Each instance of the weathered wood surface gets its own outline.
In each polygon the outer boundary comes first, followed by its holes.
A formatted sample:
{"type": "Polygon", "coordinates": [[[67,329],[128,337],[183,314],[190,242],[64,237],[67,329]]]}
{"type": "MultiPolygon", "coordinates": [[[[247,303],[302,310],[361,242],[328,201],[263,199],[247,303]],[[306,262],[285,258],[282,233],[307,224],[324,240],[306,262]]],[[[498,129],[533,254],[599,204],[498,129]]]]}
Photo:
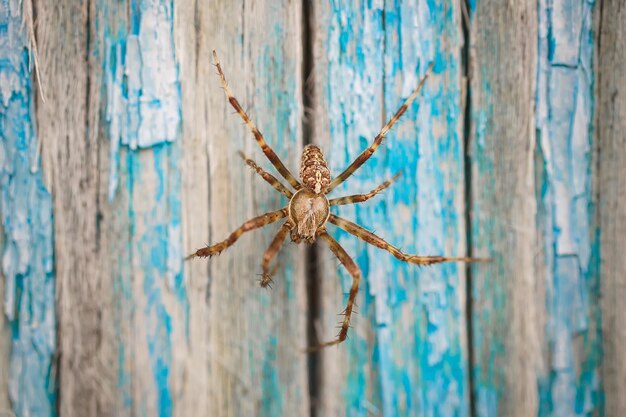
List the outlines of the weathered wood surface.
{"type": "Polygon", "coordinates": [[[626,296],[624,248],[626,196],[621,165],[626,162],[624,1],[533,1],[405,2],[186,1],[152,0],[108,2],[0,0],[0,172],[3,314],[0,320],[0,416],[11,410],[16,416],[297,416],[304,415],[569,416],[626,414],[622,391],[626,381],[622,299],[626,296]],[[345,206],[333,211],[363,225],[410,253],[490,256],[493,262],[470,267],[452,264],[418,269],[329,226],[364,272],[354,326],[346,343],[308,357],[299,351],[309,343],[333,338],[338,313],[344,308],[351,279],[320,242],[313,257],[289,243],[281,252],[273,290],[257,288],[261,257],[278,225],[246,235],[218,258],[184,263],[183,256],[201,245],[221,239],[248,218],[287,204],[236,156],[240,149],[270,169],[254,140],[225,100],[212,64],[211,50],[216,48],[233,91],[287,166],[295,173],[304,141],[322,145],[335,175],[362,151],[415,85],[431,61],[435,68],[423,91],[368,163],[333,195],[368,191],[400,170],[404,175],[383,194],[360,206],[345,206]],[[34,27],[46,101],[41,100],[29,52],[29,29],[34,27]]]}
{"type": "Polygon", "coordinates": [[[598,264],[598,251],[597,226],[594,221],[596,200],[593,184],[596,158],[593,133],[594,85],[596,78],[594,67],[593,12],[597,6],[592,2],[583,1],[555,4],[539,1],[539,53],[535,116],[536,146],[534,165],[538,216],[537,226],[543,252],[536,275],[545,285],[545,307],[547,322],[540,329],[543,334],[542,359],[538,382],[539,414],[558,416],[584,416],[600,412],[602,403],[601,368],[600,278],[598,264]]]}
{"type": "Polygon", "coordinates": [[[599,202],[598,206],[600,245],[602,312],[602,325],[604,360],[603,365],[603,382],[606,401],[605,416],[618,416],[626,413],[626,397],[622,394],[626,385],[626,350],[624,346],[626,339],[626,310],[623,305],[626,298],[626,257],[624,253],[626,246],[626,183],[625,179],[626,153],[626,54],[626,3],[619,1],[603,1],[600,6],[597,54],[598,55],[596,91],[597,95],[597,121],[596,136],[599,161],[597,170],[599,202]]]}
{"type": "Polygon", "coordinates": [[[190,265],[185,277],[182,256],[212,239],[218,239],[255,213],[286,202],[270,198],[235,154],[240,148],[253,155],[256,148],[250,135],[231,112],[210,65],[210,48],[219,49],[236,92],[282,157],[296,159],[301,142],[299,3],[269,6],[208,4],[199,10],[164,2],[117,3],[95,2],[83,5],[70,1],[41,4],[38,31],[44,82],[51,89],[47,102],[38,104],[39,136],[46,138],[42,153],[55,202],[56,259],[55,268],[58,294],[60,414],[65,415],[233,415],[302,415],[309,408],[305,358],[297,349],[305,345],[304,286],[302,267],[285,255],[275,291],[268,293],[258,289],[256,275],[264,246],[255,242],[269,242],[270,230],[242,238],[236,248],[211,264],[203,260],[190,265]],[[288,35],[292,46],[280,40],[288,35]]]}
{"type": "Polygon", "coordinates": [[[536,2],[526,0],[517,2],[478,1],[470,8],[469,61],[471,102],[470,115],[469,159],[471,163],[470,208],[471,218],[472,256],[488,256],[493,260],[487,265],[471,269],[473,368],[475,414],[479,416],[528,416],[537,414],[538,396],[536,382],[539,363],[543,302],[528,302],[542,299],[535,273],[534,265],[537,252],[536,208],[533,163],[535,146],[534,121],[535,74],[537,62],[537,17],[536,2]]]}
{"type": "Polygon", "coordinates": [[[56,373],[53,357],[57,341],[55,333],[55,304],[52,215],[53,210],[50,192],[44,185],[39,163],[34,101],[36,95],[30,75],[29,36],[25,28],[31,28],[29,1],[8,0],[0,3],[0,206],[3,234],[2,241],[3,317],[0,323],[0,388],[4,389],[0,396],[0,414],[9,415],[10,411],[19,416],[41,415],[49,416],[55,413],[55,400],[54,381],[56,373]]]}
{"type": "MultiPolygon", "coordinates": [[[[187,234],[185,245],[187,254],[210,241],[221,240],[248,218],[286,206],[287,201],[244,165],[237,153],[240,149],[269,169],[269,165],[249,131],[229,105],[220,87],[212,62],[211,49],[217,50],[232,90],[263,133],[267,141],[294,173],[302,144],[302,90],[301,10],[299,1],[259,2],[212,2],[196,12],[195,18],[200,25],[195,32],[196,41],[180,39],[179,44],[188,57],[181,68],[196,73],[181,81],[189,101],[183,101],[183,110],[194,107],[198,90],[202,90],[204,111],[196,107],[197,119],[188,119],[188,131],[184,131],[184,151],[190,158],[199,153],[206,155],[196,170],[184,175],[189,200],[186,210],[187,234]],[[209,224],[210,236],[200,238],[197,233],[196,216],[209,224]],[[194,202],[195,190],[206,190],[204,176],[208,178],[208,201],[194,202]]],[[[208,395],[206,408],[197,408],[195,415],[236,415],[291,416],[308,414],[307,358],[300,351],[306,344],[306,306],[303,253],[291,245],[284,247],[278,259],[280,264],[272,291],[260,289],[258,283],[262,255],[279,226],[273,225],[242,236],[235,246],[210,262],[210,283],[206,286],[206,273],[193,274],[189,281],[202,290],[198,303],[206,297],[208,315],[204,324],[208,336],[206,345],[199,344],[196,349],[208,349],[208,395]]],[[[208,260],[196,260],[188,267],[200,268],[193,263],[209,264],[208,260]]],[[[196,372],[197,364],[190,361],[188,373],[196,372]]],[[[192,21],[179,22],[178,29],[191,25],[192,21]]],[[[190,396],[192,402],[204,394],[200,391],[190,396]]]]}
{"type": "Polygon", "coordinates": [[[487,268],[472,273],[472,321],[476,414],[483,416],[507,415],[512,416],[542,415],[567,416],[599,413],[602,407],[599,287],[596,230],[593,221],[593,85],[594,79],[592,21],[593,3],[582,1],[568,3],[530,2],[503,3],[478,1],[472,8],[470,69],[472,82],[470,159],[472,163],[472,246],[474,254],[490,254],[494,260],[487,268]]]}
{"type": "MultiPolygon", "coordinates": [[[[371,159],[336,191],[336,195],[369,191],[399,171],[404,174],[385,193],[362,205],[338,207],[336,212],[374,231],[409,253],[463,255],[465,251],[463,128],[462,30],[460,4],[438,1],[407,4],[400,2],[352,3],[344,8],[332,3],[315,6],[314,78],[315,82],[315,139],[328,153],[332,173],[339,173],[363,150],[416,86],[431,61],[435,67],[416,103],[407,112],[371,159]]],[[[463,265],[448,264],[424,269],[401,263],[388,253],[367,245],[356,238],[333,228],[331,232],[357,261],[364,273],[353,330],[345,347],[322,352],[323,375],[318,407],[321,415],[469,415],[468,369],[465,316],[465,278],[463,265]]],[[[334,277],[335,262],[330,259],[324,273],[318,276],[322,288],[320,338],[330,339],[337,314],[342,310],[351,282],[344,270],[334,277]]]]}

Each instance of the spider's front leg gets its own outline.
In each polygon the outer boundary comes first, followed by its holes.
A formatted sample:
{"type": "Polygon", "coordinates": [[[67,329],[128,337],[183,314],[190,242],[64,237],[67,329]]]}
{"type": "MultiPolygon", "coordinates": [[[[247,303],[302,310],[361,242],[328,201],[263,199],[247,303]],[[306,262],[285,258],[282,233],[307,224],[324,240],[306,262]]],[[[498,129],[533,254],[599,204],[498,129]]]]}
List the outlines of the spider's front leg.
{"type": "Polygon", "coordinates": [[[230,104],[237,112],[252,133],[255,139],[265,155],[283,177],[297,190],[303,187],[299,182],[285,166],[270,146],[268,145],[260,131],[244,110],[231,91],[227,82],[218,57],[216,52],[214,49],[213,54],[215,65],[217,69],[224,92],[230,104]]]}
{"type": "Polygon", "coordinates": [[[195,252],[184,259],[187,260],[197,257],[209,257],[220,254],[223,251],[235,243],[243,233],[256,229],[275,222],[287,216],[288,212],[287,208],[283,208],[283,209],[261,215],[249,220],[229,235],[229,237],[223,241],[216,244],[199,249],[195,252]]]}
{"type": "Polygon", "coordinates": [[[287,220],[281,227],[264,254],[262,266],[263,271],[260,283],[261,287],[265,288],[271,285],[272,279],[269,267],[271,260],[277,255],[289,232],[294,227],[294,223],[290,220],[287,220]]]}
{"type": "Polygon", "coordinates": [[[317,235],[326,242],[331,250],[350,274],[353,280],[345,310],[341,314],[344,316],[339,333],[335,340],[323,343],[307,349],[308,352],[315,351],[330,346],[336,345],[343,342],[347,337],[348,330],[350,326],[350,321],[359,287],[361,276],[361,271],[354,261],[337,241],[327,233],[326,229],[321,227],[317,235]]]}
{"type": "Polygon", "coordinates": [[[365,150],[342,172],[332,180],[328,188],[327,193],[331,191],[353,174],[354,172],[370,158],[377,149],[393,126],[401,117],[416,98],[433,68],[432,64],[430,64],[427,71],[418,84],[416,88],[397,111],[376,136],[372,144],[365,150]]]}

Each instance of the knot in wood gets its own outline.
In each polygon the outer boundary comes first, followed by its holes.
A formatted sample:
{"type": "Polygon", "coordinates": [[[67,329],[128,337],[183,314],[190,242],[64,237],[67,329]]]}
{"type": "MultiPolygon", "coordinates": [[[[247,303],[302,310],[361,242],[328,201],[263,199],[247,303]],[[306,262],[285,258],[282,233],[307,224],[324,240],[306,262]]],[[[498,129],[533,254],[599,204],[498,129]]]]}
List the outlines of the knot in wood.
{"type": "Polygon", "coordinates": [[[314,145],[306,145],[303,151],[301,160],[300,177],[301,181],[305,187],[311,190],[316,194],[326,193],[328,187],[330,183],[330,171],[326,161],[320,148],[314,145]]]}

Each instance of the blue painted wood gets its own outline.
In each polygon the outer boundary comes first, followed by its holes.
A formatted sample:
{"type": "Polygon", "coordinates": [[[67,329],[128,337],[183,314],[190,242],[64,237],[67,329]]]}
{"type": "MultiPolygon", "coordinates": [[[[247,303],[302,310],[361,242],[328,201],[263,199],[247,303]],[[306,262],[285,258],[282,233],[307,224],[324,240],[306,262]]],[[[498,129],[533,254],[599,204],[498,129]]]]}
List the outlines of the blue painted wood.
{"type": "Polygon", "coordinates": [[[599,295],[598,232],[593,223],[595,215],[593,184],[594,38],[592,29],[594,2],[539,1],[536,15],[534,2],[519,2],[515,9],[491,1],[472,2],[473,73],[477,76],[472,86],[472,208],[474,212],[472,238],[475,252],[488,252],[495,260],[484,273],[475,271],[473,290],[474,370],[476,411],[479,416],[515,415],[564,416],[603,415],[603,401],[600,370],[602,359],[599,295]],[[528,34],[537,35],[537,44],[528,44],[528,34]],[[536,81],[528,75],[536,71],[536,81]]]}
{"type": "Polygon", "coordinates": [[[624,381],[626,381],[626,351],[623,344],[626,339],[626,312],[623,302],[626,297],[626,258],[623,251],[626,246],[626,144],[626,94],[626,56],[623,52],[626,48],[626,9],[623,2],[612,0],[595,5],[595,16],[594,37],[597,41],[594,45],[597,58],[594,77],[596,85],[594,131],[594,148],[598,150],[594,172],[597,176],[594,186],[597,190],[596,220],[600,231],[600,260],[602,327],[603,344],[602,349],[603,370],[601,374],[605,416],[626,415],[626,398],[623,394],[624,381]]]}
{"type": "MultiPolygon", "coordinates": [[[[435,71],[416,101],[370,160],[333,194],[338,195],[370,190],[400,170],[404,175],[382,195],[362,205],[339,207],[336,212],[363,225],[409,253],[461,255],[465,253],[464,211],[463,118],[461,79],[461,43],[460,7],[443,1],[409,3],[399,2],[376,2],[350,5],[331,3],[326,42],[323,59],[328,62],[326,86],[323,92],[328,108],[331,169],[338,174],[370,143],[382,125],[398,108],[415,87],[431,61],[435,71]]],[[[469,416],[469,399],[464,311],[464,267],[452,264],[420,269],[400,262],[391,255],[332,228],[331,232],[357,261],[365,275],[358,300],[360,315],[354,319],[354,328],[346,345],[348,366],[343,383],[344,414],[422,415],[469,416]]],[[[349,275],[341,270],[342,292],[347,293],[351,283],[349,275]]],[[[330,316],[344,308],[336,305],[326,313],[330,316]]]]}
{"type": "Polygon", "coordinates": [[[127,221],[130,226],[130,241],[124,242],[129,254],[119,267],[119,282],[116,287],[121,300],[119,328],[122,336],[119,352],[118,390],[122,398],[118,412],[141,416],[172,416],[174,407],[173,385],[178,381],[172,371],[178,343],[186,339],[189,307],[183,282],[182,262],[180,149],[176,141],[180,137],[181,104],[178,68],[174,49],[173,26],[174,13],[172,1],[133,1],[127,23],[124,11],[103,1],[101,6],[106,12],[104,16],[104,57],[106,100],[106,117],[110,147],[109,199],[121,198],[126,204],[127,221]]]}
{"type": "MultiPolygon", "coordinates": [[[[386,213],[394,233],[385,236],[407,252],[431,255],[439,254],[456,256],[465,254],[463,123],[461,57],[462,36],[460,7],[447,1],[427,1],[410,4],[399,2],[385,2],[385,113],[388,118],[397,108],[400,96],[404,99],[422,76],[428,63],[434,63],[433,74],[426,84],[416,106],[405,114],[407,118],[389,138],[386,164],[388,173],[403,171],[404,175],[389,193],[386,213]]],[[[377,277],[388,283],[377,291],[378,298],[384,292],[390,294],[386,304],[381,310],[390,309],[389,338],[381,337],[381,357],[388,355],[388,366],[381,367],[381,373],[389,377],[389,385],[383,387],[392,402],[385,405],[386,415],[415,415],[468,416],[469,412],[465,312],[465,267],[461,264],[448,264],[419,269],[412,265],[403,264],[388,256],[391,267],[385,275],[377,277]]],[[[383,217],[373,212],[371,218],[363,221],[382,232],[387,223],[383,217]]]]}
{"type": "MultiPolygon", "coordinates": [[[[304,248],[287,242],[276,257],[277,269],[272,290],[260,289],[258,282],[263,254],[279,227],[278,223],[245,234],[230,248],[208,262],[210,269],[207,292],[209,341],[210,385],[209,411],[213,414],[276,416],[306,415],[309,411],[307,380],[307,356],[301,351],[307,344],[304,248]]],[[[207,40],[201,42],[209,58],[211,48],[216,48],[232,91],[284,163],[296,176],[302,145],[302,75],[301,2],[286,1],[270,2],[226,1],[206,24],[207,40]]],[[[246,167],[236,152],[242,150],[275,176],[280,177],[265,157],[251,134],[226,100],[210,58],[197,65],[207,69],[202,90],[207,102],[207,112],[199,115],[198,122],[207,122],[206,146],[200,149],[208,154],[210,243],[223,239],[246,220],[265,212],[286,206],[287,200],[246,167]]],[[[207,242],[195,239],[192,249],[207,242]]]]}
{"type": "MultiPolygon", "coordinates": [[[[583,416],[603,413],[599,251],[593,192],[594,35],[592,29],[595,1],[539,0],[537,17],[524,8],[509,17],[502,3],[470,0],[471,24],[499,21],[500,26],[477,28],[474,57],[489,57],[474,68],[472,90],[472,205],[474,254],[494,257],[492,265],[473,267],[474,393],[469,391],[463,266],[452,264],[419,269],[329,227],[364,271],[358,311],[348,343],[323,354],[325,385],[321,408],[325,415],[409,415],[470,416],[470,395],[474,395],[477,416],[583,416]],[[539,31],[514,31],[524,25],[539,31]]],[[[266,187],[241,166],[235,152],[242,148],[260,160],[255,143],[227,106],[212,72],[197,70],[210,64],[195,56],[196,76],[209,86],[196,89],[204,108],[192,114],[181,93],[180,50],[219,49],[235,91],[278,153],[294,169],[301,140],[301,87],[299,6],[247,2],[223,5],[224,15],[203,6],[177,28],[172,0],[142,0],[125,3],[99,2],[94,19],[94,59],[103,61],[104,133],[110,141],[109,203],[129,234],[115,244],[120,257],[111,268],[115,286],[115,337],[102,340],[117,347],[117,387],[105,386],[100,395],[116,395],[116,415],[156,416],[205,415],[206,411],[252,415],[301,415],[308,407],[305,357],[297,350],[306,344],[301,257],[285,249],[273,292],[260,292],[254,281],[260,255],[275,229],[257,233],[212,264],[208,287],[196,283],[193,295],[183,279],[182,219],[185,194],[182,189],[185,156],[180,134],[183,121],[204,126],[191,131],[203,139],[189,152],[205,153],[211,176],[206,206],[187,210],[191,246],[205,244],[205,231],[194,231],[193,215],[204,209],[211,220],[211,240],[215,240],[252,215],[286,204],[284,198],[267,197],[266,187]],[[196,43],[175,42],[184,25],[199,25],[196,43]],[[205,408],[189,406],[194,388],[208,397],[205,408]],[[190,350],[207,352],[199,363],[185,360],[190,350]],[[191,325],[190,311],[200,312],[191,325]],[[205,381],[202,389],[188,381],[205,381]],[[196,340],[194,330],[207,333],[196,340]]],[[[414,87],[430,61],[435,68],[422,93],[371,160],[334,194],[368,191],[401,169],[403,176],[386,193],[358,207],[340,207],[336,212],[362,224],[410,253],[460,255],[465,254],[463,130],[460,6],[443,0],[427,0],[409,4],[399,1],[321,3],[315,55],[319,107],[317,126],[335,174],[351,162],[414,87]]],[[[52,199],[38,171],[32,90],[27,44],[17,0],[0,0],[0,190],[5,291],[4,312],[11,326],[10,394],[17,417],[55,415],[52,357],[55,346],[52,199]]],[[[324,298],[323,334],[328,338],[351,282],[343,269],[334,299],[324,298]]]]}
{"type": "Polygon", "coordinates": [[[536,1],[501,2],[485,0],[470,2],[471,22],[469,36],[470,109],[469,156],[471,160],[471,243],[473,256],[491,257],[491,263],[471,268],[471,284],[472,374],[475,415],[483,417],[504,415],[512,417],[536,415],[538,406],[537,375],[542,363],[541,339],[543,334],[543,297],[541,281],[536,278],[535,264],[537,256],[536,213],[534,174],[534,74],[536,70],[537,42],[536,1]]]}
{"type": "Polygon", "coordinates": [[[559,417],[570,416],[585,416],[601,412],[603,402],[600,378],[602,356],[600,314],[599,237],[594,225],[595,210],[592,171],[594,93],[594,35],[592,31],[595,1],[539,1],[539,51],[537,89],[536,126],[540,168],[537,181],[540,186],[539,203],[539,222],[545,250],[546,308],[548,317],[545,330],[545,340],[550,360],[538,383],[540,403],[538,415],[559,417]]]}
{"type": "MultiPolygon", "coordinates": [[[[39,165],[33,107],[33,88],[31,82],[31,59],[29,55],[27,35],[23,24],[22,3],[15,0],[1,0],[0,5],[0,207],[2,226],[2,272],[5,288],[4,313],[11,328],[9,391],[13,413],[18,417],[47,417],[55,415],[55,376],[53,370],[53,355],[56,341],[55,326],[55,289],[53,255],[53,233],[51,196],[43,181],[39,165]]],[[[8,410],[0,410],[6,415],[8,410]]]]}

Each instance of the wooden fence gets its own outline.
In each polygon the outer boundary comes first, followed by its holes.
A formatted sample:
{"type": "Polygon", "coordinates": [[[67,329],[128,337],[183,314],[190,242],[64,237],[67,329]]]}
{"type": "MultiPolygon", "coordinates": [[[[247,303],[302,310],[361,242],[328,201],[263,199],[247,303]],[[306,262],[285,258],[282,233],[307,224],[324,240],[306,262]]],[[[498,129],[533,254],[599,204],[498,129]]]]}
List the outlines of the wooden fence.
{"type": "Polygon", "coordinates": [[[2,226],[0,345],[0,415],[21,417],[168,416],[608,416],[626,416],[626,308],[626,180],[626,3],[622,0],[497,0],[340,1],[0,0],[0,207],[2,226]],[[185,254],[224,237],[245,220],[288,203],[245,167],[236,152],[242,149],[268,169],[262,153],[223,97],[212,62],[211,50],[217,49],[232,89],[281,158],[295,172],[303,144],[316,143],[324,149],[334,173],[340,172],[361,152],[416,85],[430,62],[435,67],[422,92],[370,161],[335,193],[367,192],[398,171],[404,173],[392,187],[366,204],[340,207],[337,212],[373,230],[409,253],[490,256],[490,264],[447,264],[425,268],[408,265],[346,233],[330,229],[363,270],[357,315],[347,343],[306,356],[300,349],[332,337],[352,281],[323,245],[309,249],[291,244],[282,250],[273,290],[258,288],[261,257],[276,228],[249,233],[217,259],[183,262],[185,254]]]}

